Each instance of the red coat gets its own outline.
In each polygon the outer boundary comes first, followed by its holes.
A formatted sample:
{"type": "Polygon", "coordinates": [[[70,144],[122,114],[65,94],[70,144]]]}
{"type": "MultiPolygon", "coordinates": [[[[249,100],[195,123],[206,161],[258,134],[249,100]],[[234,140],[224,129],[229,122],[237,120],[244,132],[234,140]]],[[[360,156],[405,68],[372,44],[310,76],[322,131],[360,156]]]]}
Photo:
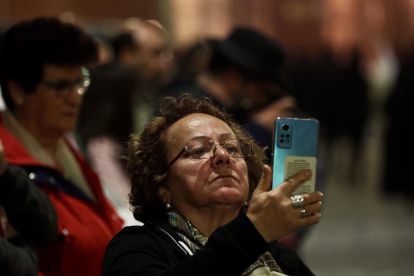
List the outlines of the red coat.
{"type": "Polygon", "coordinates": [[[61,172],[41,164],[31,156],[22,145],[10,132],[0,125],[0,134],[7,160],[10,164],[19,165],[26,169],[35,183],[49,196],[57,212],[59,233],[54,243],[39,249],[40,271],[41,275],[71,276],[76,275],[100,276],[102,262],[107,244],[118,231],[122,229],[123,222],[114,209],[103,194],[98,177],[91,169],[80,154],[79,154],[69,145],[79,164],[86,180],[94,194],[96,201],[91,200],[71,182],[64,178],[61,172]]]}

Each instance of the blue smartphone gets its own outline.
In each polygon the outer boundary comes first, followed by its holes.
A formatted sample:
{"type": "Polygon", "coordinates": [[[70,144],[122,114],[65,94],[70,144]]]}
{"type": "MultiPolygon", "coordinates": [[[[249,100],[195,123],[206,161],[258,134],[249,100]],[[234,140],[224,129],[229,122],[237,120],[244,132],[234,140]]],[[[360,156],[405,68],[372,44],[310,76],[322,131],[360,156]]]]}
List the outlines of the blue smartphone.
{"type": "Polygon", "coordinates": [[[293,195],[300,194],[310,193],[315,191],[316,172],[317,160],[317,151],[319,131],[319,122],[314,119],[290,118],[276,118],[273,136],[272,166],[273,170],[272,184],[272,188],[275,188],[291,176],[304,169],[312,169],[312,178],[304,182],[293,192],[293,195]]]}

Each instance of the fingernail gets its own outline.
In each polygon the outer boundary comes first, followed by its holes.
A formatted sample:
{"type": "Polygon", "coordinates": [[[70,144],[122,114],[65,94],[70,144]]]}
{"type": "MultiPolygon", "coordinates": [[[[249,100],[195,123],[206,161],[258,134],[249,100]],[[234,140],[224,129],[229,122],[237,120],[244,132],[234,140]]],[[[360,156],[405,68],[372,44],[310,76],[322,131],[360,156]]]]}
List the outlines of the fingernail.
{"type": "Polygon", "coordinates": [[[322,205],[322,201],[319,201],[319,204],[322,205]]]}
{"type": "Polygon", "coordinates": [[[324,196],[322,192],[319,192],[320,195],[323,199],[323,195],[324,196]]]}
{"type": "Polygon", "coordinates": [[[310,176],[311,174],[311,170],[305,170],[305,174],[306,176],[310,176]]]}
{"type": "Polygon", "coordinates": [[[288,181],[290,185],[294,185],[295,184],[295,180],[291,178],[288,180],[288,181]]]}
{"type": "Polygon", "coordinates": [[[315,214],[317,217],[321,217],[322,214],[320,212],[316,212],[315,214]]]}

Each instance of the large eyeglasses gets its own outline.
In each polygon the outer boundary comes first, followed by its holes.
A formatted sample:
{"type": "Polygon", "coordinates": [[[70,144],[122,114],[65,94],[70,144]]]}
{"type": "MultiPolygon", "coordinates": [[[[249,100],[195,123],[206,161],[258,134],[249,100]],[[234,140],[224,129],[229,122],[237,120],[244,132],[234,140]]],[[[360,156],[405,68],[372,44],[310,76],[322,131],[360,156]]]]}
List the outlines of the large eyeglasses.
{"type": "Polygon", "coordinates": [[[47,86],[51,89],[55,91],[55,95],[59,98],[64,98],[68,96],[73,90],[76,87],[76,91],[79,95],[83,95],[86,91],[90,84],[90,79],[89,72],[86,68],[82,68],[82,76],[80,77],[76,80],[74,82],[66,80],[62,80],[51,82],[53,81],[42,81],[41,83],[47,86]]]}
{"type": "Polygon", "coordinates": [[[169,163],[168,168],[181,157],[185,152],[189,158],[196,159],[209,159],[213,157],[219,145],[226,150],[230,157],[237,158],[245,158],[250,157],[251,145],[242,145],[235,139],[230,139],[225,141],[221,144],[217,144],[208,138],[200,137],[201,138],[196,138],[190,141],[176,157],[169,163]]]}

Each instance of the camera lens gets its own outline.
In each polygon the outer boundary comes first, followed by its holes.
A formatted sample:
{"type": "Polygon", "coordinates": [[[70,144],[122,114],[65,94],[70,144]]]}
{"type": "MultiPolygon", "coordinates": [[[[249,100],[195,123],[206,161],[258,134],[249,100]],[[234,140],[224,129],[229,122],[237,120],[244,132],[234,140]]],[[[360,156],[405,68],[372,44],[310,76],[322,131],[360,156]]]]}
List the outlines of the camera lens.
{"type": "Polygon", "coordinates": [[[284,140],[282,139],[281,138],[280,143],[284,143],[284,140]]]}
{"type": "Polygon", "coordinates": [[[288,131],[289,129],[289,125],[285,124],[282,126],[283,131],[288,131]]]}

